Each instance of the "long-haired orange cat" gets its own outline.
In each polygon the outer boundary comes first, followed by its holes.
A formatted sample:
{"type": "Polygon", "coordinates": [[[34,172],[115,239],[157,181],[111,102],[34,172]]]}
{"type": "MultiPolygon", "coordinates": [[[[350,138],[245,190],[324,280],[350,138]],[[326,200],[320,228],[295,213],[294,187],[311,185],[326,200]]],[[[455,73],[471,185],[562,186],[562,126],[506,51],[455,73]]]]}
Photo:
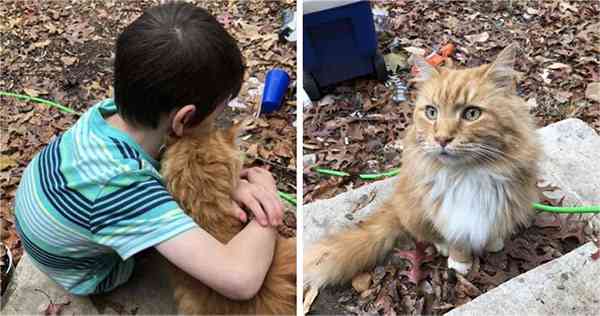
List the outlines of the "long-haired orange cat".
{"type": "Polygon", "coordinates": [[[357,273],[374,264],[392,248],[396,239],[407,233],[418,242],[433,242],[440,253],[449,255],[448,266],[463,274],[468,272],[472,264],[472,255],[486,251],[496,252],[503,249],[503,241],[521,225],[526,225],[532,214],[531,203],[536,200],[537,161],[540,152],[526,103],[516,95],[513,66],[516,47],[512,45],[503,50],[493,63],[466,69],[433,68],[423,58],[415,57],[415,64],[420,71],[419,86],[414,113],[414,123],[409,129],[405,138],[401,172],[394,193],[380,208],[355,227],[347,228],[316,243],[306,250],[304,260],[304,279],[307,286],[315,287],[347,281],[357,273]]]}
{"type": "MultiPolygon", "coordinates": [[[[241,154],[237,147],[236,142],[239,126],[235,126],[226,130],[216,129],[213,125],[213,116],[211,115],[189,135],[174,141],[167,150],[162,161],[162,170],[168,189],[183,208],[201,227],[221,242],[226,243],[242,230],[243,225],[239,219],[231,215],[232,204],[231,193],[239,181],[242,165],[241,154]]],[[[187,314],[296,314],[296,251],[295,238],[285,238],[279,237],[276,244],[273,261],[260,290],[253,299],[245,301],[236,301],[226,298],[186,273],[173,266],[170,275],[174,289],[175,299],[179,313],[187,314]]]]}

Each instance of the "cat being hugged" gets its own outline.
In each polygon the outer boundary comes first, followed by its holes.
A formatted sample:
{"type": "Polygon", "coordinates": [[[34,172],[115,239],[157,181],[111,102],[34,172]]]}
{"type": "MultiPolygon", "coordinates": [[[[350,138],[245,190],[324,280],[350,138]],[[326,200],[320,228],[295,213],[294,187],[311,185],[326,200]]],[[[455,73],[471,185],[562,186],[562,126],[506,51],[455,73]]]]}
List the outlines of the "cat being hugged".
{"type": "MultiPolygon", "coordinates": [[[[233,203],[231,195],[239,180],[242,167],[242,155],[236,143],[238,132],[243,124],[239,124],[227,129],[219,129],[214,126],[214,114],[207,118],[187,136],[171,140],[162,160],[162,171],[168,189],[186,212],[201,227],[222,243],[227,243],[243,229],[243,223],[233,212],[233,203]]],[[[272,263],[261,288],[254,298],[244,301],[232,300],[218,293],[182,270],[170,265],[170,276],[174,290],[174,295],[179,314],[275,314],[279,315],[296,314],[296,239],[278,237],[272,263]]]]}
{"type": "Polygon", "coordinates": [[[304,259],[304,285],[315,287],[345,282],[361,271],[372,266],[394,247],[396,240],[401,236],[413,237],[417,243],[432,242],[441,254],[448,256],[448,267],[466,275],[472,266],[473,256],[486,251],[495,252],[503,250],[505,240],[521,226],[527,225],[534,213],[530,205],[537,200],[537,162],[540,155],[540,149],[527,105],[516,93],[513,66],[517,48],[514,44],[505,48],[492,63],[466,69],[434,68],[418,55],[412,58],[420,74],[415,78],[418,88],[413,116],[414,120],[405,137],[401,171],[393,194],[376,211],[354,227],[348,227],[323,239],[308,247],[304,259]]]}

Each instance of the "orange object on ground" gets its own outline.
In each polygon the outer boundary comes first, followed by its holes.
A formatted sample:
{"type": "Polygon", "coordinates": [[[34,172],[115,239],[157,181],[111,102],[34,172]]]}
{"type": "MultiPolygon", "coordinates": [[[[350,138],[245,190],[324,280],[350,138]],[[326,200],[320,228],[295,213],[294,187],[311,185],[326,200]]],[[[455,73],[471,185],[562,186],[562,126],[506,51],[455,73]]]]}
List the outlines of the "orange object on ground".
{"type": "MultiPolygon", "coordinates": [[[[438,51],[440,52],[434,52],[424,59],[429,63],[429,64],[435,67],[439,65],[445,60],[452,54],[454,50],[454,45],[451,43],[449,43],[445,45],[438,51]]],[[[411,73],[414,77],[418,74],[418,70],[414,65],[411,69],[411,73]]]]}

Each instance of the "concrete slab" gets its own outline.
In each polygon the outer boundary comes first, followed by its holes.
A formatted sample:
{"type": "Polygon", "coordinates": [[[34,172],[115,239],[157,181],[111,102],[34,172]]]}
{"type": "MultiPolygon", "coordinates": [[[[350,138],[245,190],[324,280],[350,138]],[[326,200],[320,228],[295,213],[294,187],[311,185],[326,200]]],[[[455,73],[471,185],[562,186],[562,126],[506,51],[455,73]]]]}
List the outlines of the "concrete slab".
{"type": "Polygon", "coordinates": [[[166,276],[163,272],[164,266],[164,259],[154,251],[142,254],[136,258],[136,268],[130,281],[126,284],[107,294],[91,296],[77,296],[70,294],[51,280],[34,266],[27,255],[23,256],[15,271],[11,282],[5,294],[2,298],[2,315],[22,314],[39,314],[49,303],[48,297],[36,290],[41,290],[49,296],[54,303],[62,303],[71,302],[62,310],[62,315],[117,314],[172,314],[176,312],[171,290],[166,276]]]}
{"type": "Polygon", "coordinates": [[[303,224],[304,228],[303,235],[304,247],[328,234],[336,231],[348,225],[352,225],[374,211],[382,201],[384,201],[393,191],[393,186],[395,182],[395,178],[375,182],[357,189],[340,194],[331,199],[321,200],[305,205],[303,211],[304,220],[303,224]],[[360,209],[353,212],[352,210],[363,201],[368,200],[374,195],[372,201],[360,209]]]}
{"type": "MultiPolygon", "coordinates": [[[[583,121],[576,119],[566,119],[538,130],[544,150],[544,157],[540,163],[540,169],[544,178],[552,182],[566,193],[564,201],[564,205],[600,205],[600,138],[594,130],[583,121]]],[[[600,215],[583,215],[589,219],[589,226],[596,232],[600,232],[600,215]]]]}
{"type": "MultiPolygon", "coordinates": [[[[600,287],[597,282],[600,271],[600,261],[591,261],[590,256],[597,248],[589,242],[566,255],[530,271],[505,283],[501,286],[452,311],[449,315],[494,315],[498,314],[515,315],[532,315],[597,314],[600,310],[600,287]]],[[[539,164],[544,178],[562,189],[565,194],[564,204],[568,206],[573,205],[600,205],[600,138],[593,129],[578,119],[568,119],[548,126],[538,130],[544,151],[544,157],[539,164]]],[[[392,193],[395,178],[374,183],[339,195],[331,199],[318,201],[304,206],[304,228],[303,239],[306,246],[328,234],[334,232],[347,225],[352,225],[376,209],[378,205],[392,193]],[[376,192],[376,196],[370,204],[348,216],[346,215],[371,192],[376,192]]],[[[600,232],[600,215],[587,215],[590,224],[587,233],[600,232]]]]}
{"type": "Polygon", "coordinates": [[[445,314],[449,316],[468,315],[598,315],[600,311],[600,288],[598,284],[598,277],[600,273],[600,261],[593,261],[590,255],[598,249],[593,243],[590,242],[559,258],[531,270],[504,283],[472,301],[445,314]]]}

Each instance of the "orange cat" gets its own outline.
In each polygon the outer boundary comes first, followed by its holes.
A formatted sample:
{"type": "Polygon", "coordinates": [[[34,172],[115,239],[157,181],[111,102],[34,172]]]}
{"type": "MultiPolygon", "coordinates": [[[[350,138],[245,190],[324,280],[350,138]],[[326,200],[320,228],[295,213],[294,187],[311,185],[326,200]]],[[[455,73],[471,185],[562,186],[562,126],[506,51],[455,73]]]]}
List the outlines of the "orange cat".
{"type": "Polygon", "coordinates": [[[512,45],[503,50],[492,64],[466,69],[432,68],[422,57],[415,57],[415,63],[420,72],[417,82],[419,86],[414,113],[414,123],[409,129],[405,138],[401,172],[393,195],[376,211],[355,227],[345,229],[316,243],[307,249],[304,260],[304,284],[313,287],[344,282],[362,270],[373,265],[393,247],[397,238],[408,233],[418,241],[434,243],[439,252],[449,257],[447,266],[463,274],[468,273],[473,261],[472,255],[485,250],[495,252],[503,249],[503,241],[521,225],[526,225],[532,214],[531,203],[536,200],[537,161],[540,153],[533,126],[526,104],[515,93],[513,65],[516,47],[512,45]]]}
{"type": "MultiPolygon", "coordinates": [[[[227,130],[220,130],[213,127],[213,116],[209,117],[189,135],[175,141],[169,147],[162,160],[162,170],[168,189],[183,208],[201,227],[221,242],[226,243],[244,227],[240,220],[231,215],[232,205],[231,193],[239,180],[239,174],[242,167],[241,153],[235,144],[239,126],[235,126],[227,130]]],[[[281,237],[277,241],[273,261],[260,290],[253,299],[246,301],[233,301],[221,295],[186,273],[172,266],[171,280],[174,286],[174,295],[179,312],[185,314],[296,314],[296,248],[295,238],[286,239],[281,237]]]]}

